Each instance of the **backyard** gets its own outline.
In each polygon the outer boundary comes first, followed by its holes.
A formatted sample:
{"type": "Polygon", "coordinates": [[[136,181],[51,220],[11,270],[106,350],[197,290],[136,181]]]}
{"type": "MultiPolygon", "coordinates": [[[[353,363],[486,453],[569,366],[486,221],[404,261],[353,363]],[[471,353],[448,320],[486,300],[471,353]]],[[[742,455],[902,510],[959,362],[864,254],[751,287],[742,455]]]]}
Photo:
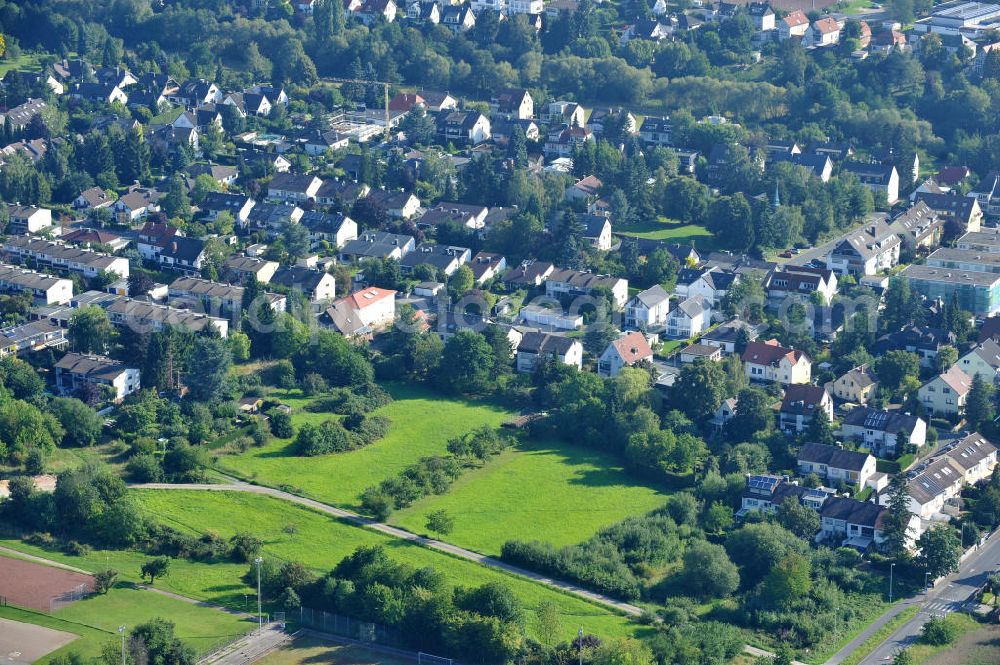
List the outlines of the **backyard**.
{"type": "Polygon", "coordinates": [[[503,543],[510,538],[547,541],[557,546],[576,544],[587,539],[601,528],[629,516],[642,514],[662,505],[665,497],[655,488],[641,484],[625,473],[617,459],[608,454],[553,441],[531,442],[505,452],[484,466],[461,477],[447,494],[430,496],[393,515],[389,522],[414,532],[425,533],[426,514],[444,508],[455,520],[454,530],[442,538],[447,541],[482,553],[497,555],[503,543]]]}
{"type": "Polygon", "coordinates": [[[661,217],[657,221],[649,220],[634,223],[630,225],[616,227],[615,232],[624,235],[655,240],[665,240],[671,242],[691,245],[700,252],[706,252],[716,249],[716,239],[706,227],[700,225],[677,222],[661,217]]]}

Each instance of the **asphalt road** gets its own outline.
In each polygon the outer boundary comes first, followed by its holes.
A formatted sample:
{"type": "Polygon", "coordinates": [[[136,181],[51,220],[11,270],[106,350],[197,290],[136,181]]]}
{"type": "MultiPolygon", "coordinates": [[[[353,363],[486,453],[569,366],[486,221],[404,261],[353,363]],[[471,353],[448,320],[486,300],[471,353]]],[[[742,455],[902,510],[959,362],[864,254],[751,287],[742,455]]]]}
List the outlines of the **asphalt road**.
{"type": "Polygon", "coordinates": [[[1000,536],[995,532],[978,551],[969,557],[961,566],[959,571],[941,581],[922,598],[917,600],[921,605],[921,609],[915,617],[898,629],[863,660],[859,665],[884,665],[892,660],[899,651],[915,642],[919,636],[923,625],[931,616],[940,616],[975,605],[970,596],[985,583],[986,577],[1000,567],[1000,536]]]}

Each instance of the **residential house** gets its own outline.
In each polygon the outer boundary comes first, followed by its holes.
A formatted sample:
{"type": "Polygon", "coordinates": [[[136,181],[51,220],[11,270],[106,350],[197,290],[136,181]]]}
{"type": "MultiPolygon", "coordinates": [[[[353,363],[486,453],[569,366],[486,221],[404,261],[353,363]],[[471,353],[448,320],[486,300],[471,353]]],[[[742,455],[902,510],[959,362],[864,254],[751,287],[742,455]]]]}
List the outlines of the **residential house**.
{"type": "Polygon", "coordinates": [[[491,132],[492,140],[498,145],[504,146],[508,145],[515,128],[520,127],[528,141],[537,141],[540,136],[540,130],[538,125],[534,120],[528,119],[524,120],[510,119],[503,117],[494,117],[491,122],[491,132]]]}
{"type": "Polygon", "coordinates": [[[120,279],[127,279],[129,274],[129,260],[125,258],[71,246],[59,241],[50,241],[43,238],[35,238],[28,236],[8,236],[0,245],[1,252],[21,264],[29,264],[38,269],[47,269],[61,274],[77,273],[88,279],[94,279],[110,273],[117,274],[120,279]]]}
{"type": "Polygon", "coordinates": [[[211,221],[216,220],[221,213],[227,212],[232,216],[234,221],[241,226],[245,225],[249,217],[250,212],[256,203],[253,199],[246,195],[240,194],[230,194],[219,192],[208,192],[198,206],[204,219],[211,221]]]}
{"type": "Polygon", "coordinates": [[[52,210],[45,208],[7,204],[6,208],[8,219],[6,231],[12,233],[29,233],[34,234],[52,230],[52,210]]]}
{"type": "Polygon", "coordinates": [[[109,207],[113,204],[115,199],[103,189],[99,187],[91,187],[81,192],[79,196],[73,201],[73,207],[78,210],[99,209],[109,207]]]}
{"type": "Polygon", "coordinates": [[[269,181],[267,197],[276,202],[288,202],[301,203],[315,199],[316,194],[322,184],[322,180],[314,176],[288,173],[278,173],[269,181]]]}
{"type": "Polygon", "coordinates": [[[29,125],[33,118],[44,110],[47,106],[44,100],[28,98],[25,102],[7,110],[6,112],[0,114],[0,123],[5,125],[9,122],[12,129],[16,132],[23,131],[29,125]]]}
{"type": "Polygon", "coordinates": [[[34,303],[43,305],[66,304],[72,300],[73,292],[73,284],[71,280],[52,276],[15,266],[0,263],[0,292],[9,293],[25,293],[30,295],[34,303]]]}
{"type": "Polygon", "coordinates": [[[140,390],[140,370],[128,367],[123,363],[99,356],[68,353],[54,365],[56,387],[61,394],[76,394],[88,385],[109,389],[115,402],[119,402],[129,395],[140,390]]]}
{"type": "Polygon", "coordinates": [[[447,224],[456,224],[471,230],[482,231],[485,227],[485,220],[489,210],[486,206],[443,201],[428,210],[415,222],[419,228],[434,228],[447,224]]]}
{"type": "Polygon", "coordinates": [[[802,445],[796,457],[798,470],[803,475],[816,474],[826,481],[833,483],[841,482],[861,488],[865,487],[870,479],[876,472],[876,458],[869,453],[846,450],[841,446],[810,442],[802,445]]]}
{"type": "Polygon", "coordinates": [[[630,136],[636,134],[638,126],[636,117],[631,112],[619,107],[618,109],[604,107],[593,109],[590,116],[587,120],[586,127],[596,134],[603,136],[610,127],[620,131],[623,136],[630,136]]]}
{"type": "Polygon", "coordinates": [[[700,339],[700,343],[720,348],[726,354],[732,354],[738,352],[742,352],[741,343],[745,344],[756,340],[759,334],[758,327],[737,318],[731,321],[724,323],[705,333],[700,339]]]}
{"type": "Polygon", "coordinates": [[[116,252],[126,248],[132,242],[127,238],[109,231],[84,227],[77,227],[76,229],[61,236],[62,240],[67,243],[79,246],[87,247],[100,246],[109,248],[112,252],[116,252]]]}
{"type": "Polygon", "coordinates": [[[707,362],[720,362],[722,358],[722,350],[718,347],[694,343],[689,345],[681,350],[679,356],[682,364],[690,364],[702,359],[707,362]]]}
{"type": "Polygon", "coordinates": [[[197,163],[188,167],[188,173],[192,178],[196,178],[201,175],[207,175],[213,179],[216,183],[223,187],[228,187],[236,183],[239,173],[236,167],[207,163],[197,163]]]}
{"type": "Polygon", "coordinates": [[[792,38],[804,38],[808,32],[809,26],[809,20],[801,9],[797,9],[790,12],[783,18],[777,22],[779,39],[783,41],[792,38]]]}
{"type": "Polygon", "coordinates": [[[594,132],[584,127],[574,126],[566,128],[554,130],[547,135],[543,150],[546,157],[552,159],[567,157],[571,157],[576,149],[590,141],[594,140],[594,132]]]}
{"type": "Polygon", "coordinates": [[[899,175],[894,165],[890,164],[851,162],[846,162],[842,167],[844,171],[854,174],[862,184],[876,195],[883,195],[886,201],[890,206],[899,200],[899,175]]]}
{"type": "Polygon", "coordinates": [[[828,392],[824,387],[805,384],[792,384],[785,388],[779,412],[779,428],[787,433],[798,434],[804,432],[815,415],[821,411],[825,413],[828,421],[833,422],[833,402],[828,392]]]}
{"type": "Polygon", "coordinates": [[[355,221],[343,214],[330,214],[311,211],[304,213],[298,222],[308,229],[312,248],[316,249],[323,242],[334,248],[342,248],[347,242],[357,239],[358,227],[355,221]]]}
{"type": "Polygon", "coordinates": [[[634,331],[625,334],[610,343],[601,355],[598,364],[598,374],[603,377],[616,377],[624,367],[631,367],[643,361],[651,362],[654,354],[642,332],[634,331]]]}
{"type": "Polygon", "coordinates": [[[355,336],[361,334],[369,334],[377,330],[383,329],[392,324],[395,319],[395,291],[373,287],[366,287],[334,302],[326,311],[326,315],[332,326],[346,336],[355,336]]]}
{"type": "Polygon", "coordinates": [[[901,240],[883,220],[873,220],[862,228],[850,232],[837,241],[825,260],[827,268],[840,274],[864,275],[873,275],[892,268],[899,263],[901,240]]]}
{"type": "Polygon", "coordinates": [[[545,281],[546,292],[548,296],[557,298],[563,296],[571,298],[582,296],[592,296],[595,289],[604,288],[610,291],[614,300],[614,307],[623,308],[628,299],[628,283],[625,279],[568,269],[554,269],[545,281]]]}
{"type": "Polygon", "coordinates": [[[769,303],[773,306],[778,306],[789,297],[801,296],[822,298],[822,303],[827,304],[831,303],[837,292],[838,281],[835,273],[830,270],[800,266],[785,265],[780,269],[768,273],[764,280],[764,287],[767,293],[769,303]]]}
{"type": "Polygon", "coordinates": [[[705,331],[711,324],[711,305],[703,296],[697,295],[681,301],[669,311],[666,324],[666,336],[677,339],[687,339],[695,337],[705,331]]]}
{"type": "Polygon", "coordinates": [[[417,94],[421,99],[428,112],[435,113],[445,110],[454,110],[458,108],[458,103],[457,99],[446,92],[444,93],[434,91],[421,90],[417,94]]]}
{"type": "Polygon", "coordinates": [[[436,119],[436,132],[439,138],[446,143],[451,142],[462,144],[477,145],[491,139],[490,120],[477,111],[461,111],[453,110],[440,112],[436,119]]]}
{"type": "Polygon", "coordinates": [[[968,376],[974,378],[978,375],[988,383],[992,384],[1000,381],[1000,344],[990,338],[985,340],[957,361],[956,365],[968,376]]]}
{"type": "MultiPolygon", "coordinates": [[[[742,517],[751,512],[772,513],[785,501],[789,500],[804,504],[803,498],[810,492],[818,492],[818,490],[811,490],[793,481],[788,481],[785,477],[768,474],[748,474],[746,487],[741,496],[741,509],[736,513],[737,517],[742,517]]],[[[827,495],[819,492],[820,496],[815,499],[821,504],[827,495]]]]}
{"type": "Polygon", "coordinates": [[[425,242],[416,247],[413,251],[404,255],[400,261],[400,268],[403,274],[412,274],[419,265],[429,265],[435,270],[435,274],[442,273],[448,277],[471,259],[471,250],[468,248],[437,244],[425,242]]]}
{"type": "Polygon", "coordinates": [[[305,140],[304,147],[305,153],[314,156],[324,155],[330,151],[341,150],[347,148],[350,142],[350,137],[336,130],[322,131],[318,131],[305,140]]]}
{"type": "Polygon", "coordinates": [[[246,221],[240,226],[253,230],[265,230],[272,234],[279,232],[288,224],[297,223],[304,214],[304,210],[293,204],[260,202],[254,205],[246,215],[246,221]]]}
{"type": "MultiPolygon", "coordinates": [[[[941,520],[946,503],[958,497],[964,485],[963,481],[965,469],[959,465],[949,456],[943,455],[931,462],[917,475],[907,482],[907,493],[909,500],[909,511],[924,521],[941,520]]],[[[879,498],[880,504],[887,505],[889,498],[888,493],[882,493],[879,498]]]]}
{"type": "Polygon", "coordinates": [[[392,190],[376,189],[369,192],[366,197],[374,204],[382,208],[390,218],[399,219],[408,219],[416,215],[420,207],[420,200],[414,194],[400,190],[392,190]]]}
{"type": "Polygon", "coordinates": [[[744,363],[745,371],[749,379],[756,381],[774,381],[785,385],[794,384],[808,384],[811,379],[811,361],[804,352],[781,346],[775,338],[764,342],[752,342],[748,344],[741,357],[744,363]]]}
{"type": "Polygon", "coordinates": [[[686,299],[698,296],[702,297],[708,305],[714,307],[721,302],[738,279],[737,274],[717,267],[709,268],[682,268],[678,274],[674,292],[678,299],[686,299]]]}
{"type": "Polygon", "coordinates": [[[173,270],[187,274],[199,274],[203,266],[205,255],[205,242],[199,238],[192,238],[176,235],[158,250],[156,259],[161,268],[173,270]]]}
{"type": "Polygon", "coordinates": [[[830,180],[833,170],[833,163],[827,155],[821,154],[795,153],[779,153],[771,156],[771,164],[786,162],[804,169],[816,177],[822,182],[826,183],[830,180]]]}
{"type": "Polygon", "coordinates": [[[335,279],[332,274],[318,270],[296,266],[278,268],[270,282],[304,293],[313,303],[333,301],[336,297],[335,279]]]}
{"type": "Polygon", "coordinates": [[[850,370],[835,380],[832,385],[833,396],[840,400],[865,406],[877,388],[877,380],[868,365],[861,365],[850,370]]]}
{"type": "MultiPolygon", "coordinates": [[[[884,524],[889,509],[869,502],[863,502],[852,498],[835,496],[827,499],[820,510],[821,526],[816,538],[817,542],[825,542],[842,547],[848,547],[862,551],[880,548],[887,538],[884,529],[884,524]]],[[[907,527],[907,540],[909,548],[918,536],[919,530],[919,520],[913,515],[907,527]]]]}
{"type": "Polygon", "coordinates": [[[383,21],[390,23],[394,21],[398,12],[398,7],[393,0],[363,0],[354,12],[353,12],[362,23],[369,25],[378,21],[383,21]]]}
{"type": "Polygon", "coordinates": [[[671,125],[669,117],[646,116],[639,130],[639,137],[646,144],[654,146],[671,146],[671,125]]]}
{"type": "Polygon", "coordinates": [[[997,463],[997,447],[976,431],[958,440],[945,454],[961,467],[964,471],[964,482],[968,485],[972,485],[991,477],[997,463]]]}
{"type": "Polygon", "coordinates": [[[755,28],[759,32],[767,32],[776,29],[776,16],[771,6],[768,2],[751,2],[746,6],[746,10],[755,28]]]}
{"type": "Polygon", "coordinates": [[[478,252],[471,260],[468,264],[473,273],[474,280],[477,285],[482,285],[490,281],[506,272],[507,266],[506,258],[500,254],[484,252],[478,252]]]}
{"type": "Polygon", "coordinates": [[[415,240],[412,236],[380,232],[367,232],[355,239],[347,241],[339,251],[341,261],[358,261],[368,258],[393,259],[398,260],[415,249],[415,240]]]}
{"type": "Polygon", "coordinates": [[[173,95],[169,97],[170,101],[184,106],[188,108],[194,108],[209,103],[221,103],[223,100],[223,95],[220,89],[213,83],[200,78],[199,80],[190,80],[181,85],[173,95]]]}
{"type": "Polygon", "coordinates": [[[70,97],[93,102],[100,102],[106,104],[118,103],[124,105],[128,104],[128,95],[118,87],[112,84],[107,84],[95,82],[83,82],[75,85],[70,93],[70,97]]]}
{"type": "Polygon", "coordinates": [[[0,360],[13,356],[18,356],[47,349],[61,349],[68,345],[64,329],[45,321],[34,321],[0,329],[0,360]]]}
{"type": "Polygon", "coordinates": [[[599,198],[601,189],[603,185],[602,181],[592,174],[578,180],[572,185],[567,188],[564,193],[564,199],[569,202],[579,201],[585,203],[589,210],[593,204],[599,198]]]}
{"type": "Polygon", "coordinates": [[[944,329],[909,325],[900,330],[884,335],[877,339],[872,351],[876,357],[890,350],[903,350],[917,355],[920,360],[921,367],[928,368],[935,367],[937,363],[937,355],[940,349],[945,346],[955,346],[956,340],[954,334],[944,329]]]}
{"type": "Polygon", "coordinates": [[[227,319],[184,309],[179,309],[146,301],[122,297],[113,297],[114,299],[106,308],[112,324],[120,328],[126,328],[132,331],[158,332],[169,326],[180,328],[196,333],[213,328],[224,338],[228,337],[229,323],[227,319]]]}
{"type": "Polygon", "coordinates": [[[448,28],[454,32],[465,32],[475,27],[476,21],[472,8],[467,4],[460,5],[449,5],[444,7],[440,13],[440,24],[448,28]]]}
{"type": "Polygon", "coordinates": [[[884,457],[901,454],[903,450],[897,450],[897,443],[904,442],[917,448],[923,447],[927,442],[927,423],[924,419],[896,409],[890,411],[860,407],[848,412],[841,422],[840,435],[845,439],[857,442],[880,457],[884,457]]]}
{"type": "Polygon", "coordinates": [[[669,293],[658,284],[638,293],[626,303],[624,324],[626,328],[632,328],[642,330],[649,330],[663,328],[667,323],[669,311],[669,293]]]}
{"type": "Polygon", "coordinates": [[[891,29],[884,30],[874,35],[870,42],[871,50],[886,53],[890,53],[894,51],[904,51],[907,47],[907,40],[905,34],[898,30],[891,29]]]}
{"type": "Polygon", "coordinates": [[[955,417],[960,416],[964,411],[966,400],[973,380],[957,366],[952,367],[925,383],[918,391],[918,397],[920,401],[931,414],[955,417]]]}
{"type": "Polygon", "coordinates": [[[719,407],[715,412],[710,422],[719,430],[730,420],[735,416],[736,408],[739,401],[735,398],[728,398],[723,400],[719,407]]]}
{"type": "Polygon", "coordinates": [[[584,127],[585,121],[585,111],[583,107],[573,102],[563,101],[555,101],[547,105],[546,110],[546,115],[551,124],[573,128],[572,127],[580,128],[584,127]]]}
{"type": "Polygon", "coordinates": [[[236,255],[227,259],[225,265],[225,272],[241,283],[245,283],[252,277],[262,284],[270,282],[280,265],[277,261],[270,261],[257,257],[236,255]]]}
{"type": "Polygon", "coordinates": [[[504,283],[514,288],[524,287],[524,286],[537,288],[542,285],[555,270],[555,266],[551,263],[539,261],[529,260],[509,270],[503,275],[502,280],[504,283]]]}
{"type": "Polygon", "coordinates": [[[583,345],[579,340],[559,335],[530,331],[523,334],[516,350],[516,368],[518,372],[525,373],[534,371],[540,359],[573,366],[582,369],[583,353],[583,345]]]}
{"type": "Polygon", "coordinates": [[[969,196],[964,197],[951,194],[924,192],[916,192],[915,201],[923,203],[945,220],[947,228],[947,234],[953,236],[960,236],[964,234],[981,231],[984,214],[984,210],[979,199],[969,196]]]}
{"type": "Polygon", "coordinates": [[[1000,217],[1000,171],[991,171],[980,181],[978,185],[967,194],[967,197],[976,199],[979,207],[984,214],[993,219],[1000,217]]]}
{"type": "Polygon", "coordinates": [[[919,200],[904,212],[896,216],[889,225],[891,230],[899,236],[903,244],[903,248],[912,253],[922,249],[932,249],[940,245],[946,220],[929,207],[925,201],[919,200]]]}
{"type": "Polygon", "coordinates": [[[567,313],[560,307],[548,307],[537,304],[530,304],[521,308],[518,314],[518,320],[523,323],[541,328],[545,330],[575,330],[583,327],[583,314],[572,312],[567,313]]]}
{"type": "Polygon", "coordinates": [[[534,115],[534,105],[532,97],[526,89],[520,88],[505,88],[498,91],[491,101],[491,109],[494,113],[498,113],[522,120],[531,119],[534,115]]]}
{"type": "Polygon", "coordinates": [[[808,36],[810,42],[814,45],[819,47],[835,45],[839,42],[840,38],[841,27],[837,20],[828,16],[816,20],[811,26],[808,36]]]}
{"type": "Polygon", "coordinates": [[[127,193],[116,200],[112,207],[113,212],[119,223],[125,225],[129,225],[143,218],[150,213],[159,211],[158,201],[165,195],[161,192],[152,188],[146,188],[135,185],[129,187],[127,193]]]}
{"type": "MultiPolygon", "coordinates": [[[[168,296],[172,302],[180,302],[189,307],[212,313],[222,311],[238,317],[243,308],[244,287],[220,283],[193,277],[179,277],[168,286],[168,296]]],[[[274,311],[279,312],[286,311],[287,299],[283,294],[263,293],[260,297],[263,302],[267,302],[274,311]]]]}

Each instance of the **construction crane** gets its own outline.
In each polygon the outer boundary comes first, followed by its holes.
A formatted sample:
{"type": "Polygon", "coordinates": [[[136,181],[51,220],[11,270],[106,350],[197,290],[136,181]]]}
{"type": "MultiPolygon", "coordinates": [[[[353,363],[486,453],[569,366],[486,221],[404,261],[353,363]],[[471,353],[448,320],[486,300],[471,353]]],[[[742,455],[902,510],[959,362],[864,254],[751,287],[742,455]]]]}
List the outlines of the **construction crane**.
{"type": "Polygon", "coordinates": [[[384,115],[385,139],[388,141],[391,137],[389,106],[389,88],[391,84],[388,82],[373,80],[365,80],[329,77],[324,77],[320,80],[341,83],[349,83],[365,85],[365,86],[374,84],[383,86],[384,92],[384,115]]]}

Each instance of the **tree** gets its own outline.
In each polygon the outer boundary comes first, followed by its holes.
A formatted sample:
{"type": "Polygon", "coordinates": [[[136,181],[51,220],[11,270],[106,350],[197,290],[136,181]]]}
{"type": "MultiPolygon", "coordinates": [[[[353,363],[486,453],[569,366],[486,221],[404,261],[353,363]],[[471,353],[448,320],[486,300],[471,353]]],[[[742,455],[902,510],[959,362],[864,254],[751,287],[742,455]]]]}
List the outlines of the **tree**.
{"type": "Polygon", "coordinates": [[[892,662],[892,665],[913,665],[914,662],[910,650],[905,648],[897,652],[892,662]]]}
{"type": "Polygon", "coordinates": [[[146,294],[154,287],[155,281],[149,273],[143,270],[132,268],[127,280],[128,286],[128,293],[130,297],[137,298],[146,294]]]}
{"type": "Polygon", "coordinates": [[[943,576],[958,570],[962,549],[960,537],[954,528],[946,524],[938,524],[925,531],[917,541],[917,546],[920,551],[918,562],[933,579],[943,576]]]}
{"type": "Polygon", "coordinates": [[[482,393],[488,388],[494,363],[493,350],[482,334],[469,330],[461,330],[446,341],[437,375],[438,383],[447,390],[457,393],[482,393]]]}
{"type": "Polygon", "coordinates": [[[431,512],[428,516],[426,523],[426,528],[435,533],[445,536],[449,534],[453,529],[456,521],[446,509],[441,509],[431,512]]]}
{"type": "Polygon", "coordinates": [[[448,281],[448,286],[449,292],[452,298],[457,300],[470,290],[475,286],[475,279],[472,270],[466,265],[462,265],[451,275],[448,281]]]}
{"type": "Polygon", "coordinates": [[[970,429],[978,430],[985,424],[991,423],[995,417],[994,398],[994,389],[992,385],[984,380],[980,374],[976,373],[974,377],[967,397],[965,414],[970,429]]]}
{"type": "Polygon", "coordinates": [[[63,442],[68,445],[76,447],[84,447],[93,445],[99,439],[104,423],[104,418],[83,402],[74,398],[57,398],[51,401],[51,411],[57,417],[65,432],[63,442]]]}
{"type": "Polygon", "coordinates": [[[822,408],[815,411],[806,428],[803,439],[805,441],[833,445],[836,441],[833,427],[827,412],[822,408]]]}
{"type": "Polygon", "coordinates": [[[923,626],[920,637],[920,641],[924,643],[936,646],[944,646],[952,643],[958,637],[958,630],[956,626],[949,621],[947,617],[930,617],[923,626]]]}
{"type": "Polygon", "coordinates": [[[157,557],[148,560],[142,564],[140,572],[143,578],[149,577],[149,584],[153,585],[157,577],[164,577],[168,571],[170,563],[170,559],[166,557],[157,557]]]}
{"type": "Polygon", "coordinates": [[[523,608],[520,601],[505,583],[498,581],[487,583],[472,589],[455,589],[455,605],[463,609],[488,617],[494,617],[505,623],[522,624],[524,617],[523,608]]]}
{"type": "Polygon", "coordinates": [[[738,568],[730,559],[723,547],[703,540],[692,540],[683,554],[683,581],[692,593],[701,598],[725,597],[735,592],[739,585],[740,580],[738,568]]]}
{"type": "Polygon", "coordinates": [[[919,375],[919,359],[916,354],[901,350],[891,350],[880,356],[875,362],[875,371],[880,386],[890,391],[898,390],[906,378],[911,376],[915,377],[919,375]]]}
{"type": "Polygon", "coordinates": [[[714,502],[707,509],[704,520],[704,527],[708,532],[715,533],[722,533],[733,524],[734,521],[732,508],[720,502],[714,502]]]}
{"type": "Polygon", "coordinates": [[[231,356],[229,348],[225,340],[220,337],[200,337],[194,344],[188,362],[188,369],[184,381],[190,391],[193,399],[208,402],[216,401],[223,398],[222,391],[231,363],[231,356]]]}
{"type": "Polygon", "coordinates": [[[783,501],[776,512],[778,523],[782,526],[803,539],[812,539],[820,529],[820,516],[816,511],[796,501],[783,501]]]}
{"type": "Polygon", "coordinates": [[[680,397],[676,406],[693,420],[700,421],[709,417],[718,409],[726,395],[726,381],[725,370],[717,363],[707,361],[699,358],[693,363],[686,365],[682,368],[672,393],[680,397]]]}
{"type": "Polygon", "coordinates": [[[642,642],[633,638],[620,638],[615,640],[602,643],[595,652],[592,661],[593,665],[653,665],[654,661],[652,651],[642,642]]]}
{"type": "Polygon", "coordinates": [[[294,433],[290,414],[277,410],[269,413],[271,433],[278,438],[291,438],[294,433]]]}
{"type": "Polygon", "coordinates": [[[93,353],[103,355],[108,352],[115,336],[115,331],[106,312],[103,308],[94,305],[90,305],[76,310],[71,317],[68,330],[68,337],[73,350],[82,353],[93,353]]]}
{"type": "Polygon", "coordinates": [[[117,579],[119,574],[117,570],[110,568],[94,573],[94,583],[96,592],[102,594],[106,594],[109,590],[113,588],[117,579]]]}
{"type": "Polygon", "coordinates": [[[546,600],[541,602],[535,611],[535,631],[541,643],[545,648],[550,649],[556,645],[559,641],[559,636],[563,628],[561,616],[561,612],[557,604],[550,600],[546,600]]]}
{"type": "Polygon", "coordinates": [[[176,174],[171,180],[167,192],[160,201],[160,205],[164,213],[170,218],[179,218],[185,220],[189,220],[191,216],[191,204],[186,183],[184,179],[180,174],[176,174]]]}
{"type": "Polygon", "coordinates": [[[883,532],[885,536],[884,548],[890,556],[899,556],[907,552],[907,544],[909,540],[908,529],[912,514],[909,507],[909,497],[907,489],[907,480],[905,474],[899,473],[891,477],[887,491],[888,501],[886,505],[888,512],[883,521],[883,532]]]}
{"type": "Polygon", "coordinates": [[[196,661],[196,654],[193,648],[183,643],[175,634],[175,625],[170,621],[160,618],[156,618],[137,626],[131,631],[129,645],[133,655],[133,662],[138,663],[147,662],[154,665],[193,665],[196,661]]]}
{"type": "Polygon", "coordinates": [[[776,564],[765,578],[762,585],[761,597],[768,605],[779,608],[787,608],[795,601],[805,596],[811,588],[811,565],[808,557],[798,553],[789,553],[776,564]]]}
{"type": "Polygon", "coordinates": [[[759,388],[746,388],[740,391],[734,417],[725,425],[731,441],[750,441],[759,432],[768,431],[773,425],[774,416],[771,407],[775,399],[759,388]]]}
{"type": "Polygon", "coordinates": [[[958,351],[954,346],[946,345],[939,348],[936,358],[936,369],[938,373],[944,373],[954,365],[958,359],[958,351]]]}

